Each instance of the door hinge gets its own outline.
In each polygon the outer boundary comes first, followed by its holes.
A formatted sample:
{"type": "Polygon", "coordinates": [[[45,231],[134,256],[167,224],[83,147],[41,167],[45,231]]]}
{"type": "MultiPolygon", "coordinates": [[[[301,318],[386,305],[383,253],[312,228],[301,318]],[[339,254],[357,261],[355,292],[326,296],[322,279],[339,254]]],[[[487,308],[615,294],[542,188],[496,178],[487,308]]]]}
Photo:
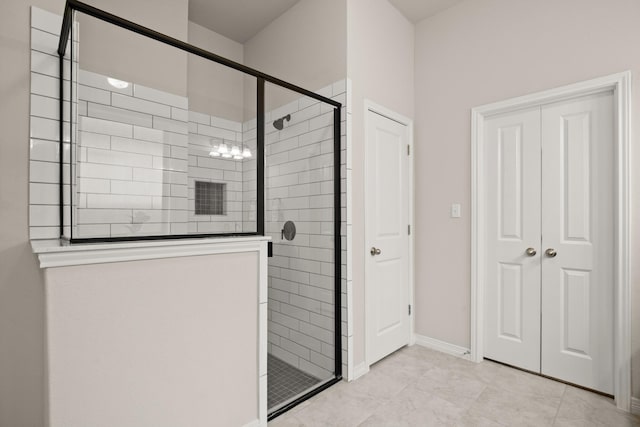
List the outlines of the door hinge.
{"type": "Polygon", "coordinates": [[[412,309],[411,305],[408,305],[408,314],[411,315],[411,309],[412,309]]]}
{"type": "Polygon", "coordinates": [[[407,145],[407,155],[410,155],[410,145],[407,145]]]}
{"type": "Polygon", "coordinates": [[[408,235],[411,235],[411,227],[412,226],[408,225],[408,235]]]}

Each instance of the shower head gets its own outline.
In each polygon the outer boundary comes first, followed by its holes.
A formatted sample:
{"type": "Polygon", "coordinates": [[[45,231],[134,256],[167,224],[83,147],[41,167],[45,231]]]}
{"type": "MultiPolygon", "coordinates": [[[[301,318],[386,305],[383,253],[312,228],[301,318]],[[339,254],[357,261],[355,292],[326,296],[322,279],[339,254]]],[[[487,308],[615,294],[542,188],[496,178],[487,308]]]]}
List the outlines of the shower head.
{"type": "Polygon", "coordinates": [[[282,130],[284,126],[284,120],[288,121],[287,122],[291,120],[291,118],[290,114],[286,114],[288,115],[282,117],[278,119],[273,122],[273,126],[278,130],[282,130]]]}

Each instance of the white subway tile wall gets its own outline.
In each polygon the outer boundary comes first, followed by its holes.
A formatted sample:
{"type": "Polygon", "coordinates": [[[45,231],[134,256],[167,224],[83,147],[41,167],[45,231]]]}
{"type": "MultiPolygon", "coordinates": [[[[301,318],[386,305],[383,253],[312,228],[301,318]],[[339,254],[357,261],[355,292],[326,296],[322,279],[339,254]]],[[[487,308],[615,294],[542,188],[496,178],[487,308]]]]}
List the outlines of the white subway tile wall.
{"type": "Polygon", "coordinates": [[[255,231],[257,216],[257,162],[256,119],[246,120],[242,125],[241,134],[243,146],[249,149],[252,153],[252,157],[245,160],[243,166],[242,185],[243,183],[242,204],[242,219],[244,229],[255,231]]]}
{"type": "MultiPolygon", "coordinates": [[[[256,230],[256,119],[241,123],[189,110],[187,98],[132,84],[124,88],[113,88],[101,74],[77,70],[78,148],[75,152],[77,193],[74,237],[101,237],[164,234],[249,232],[256,230]],[[227,190],[226,215],[195,215],[195,184],[196,180],[225,183],[227,190]],[[209,157],[212,146],[222,143],[250,148],[253,157],[241,161],[209,157]]],[[[274,243],[274,257],[269,259],[269,352],[314,376],[325,378],[332,377],[334,352],[333,181],[333,107],[304,97],[266,114],[266,197],[265,226],[274,243]],[[296,222],[297,234],[293,241],[281,240],[281,229],[287,219],[296,222]],[[276,130],[271,120],[291,113],[282,130],[276,130]]],[[[32,239],[59,238],[58,196],[59,158],[57,38],[61,24],[60,16],[32,7],[31,131],[30,170],[30,234],[32,239]]],[[[350,156],[350,81],[341,80],[317,92],[343,103],[340,171],[342,179],[341,269],[343,374],[346,378],[353,340],[351,314],[346,308],[351,298],[351,255],[350,156]]],[[[64,177],[69,176],[69,148],[64,149],[64,177]]],[[[67,185],[64,192],[65,205],[69,205],[71,191],[67,185]]],[[[67,208],[64,220],[69,223],[70,212],[67,208]]],[[[65,91],[69,89],[67,64],[65,91]]],[[[68,128],[63,138],[69,140],[68,128]]]]}
{"type": "Polygon", "coordinates": [[[353,378],[352,370],[354,365],[353,354],[353,331],[352,264],[353,260],[352,243],[352,173],[352,144],[351,135],[352,119],[351,115],[352,95],[352,88],[351,81],[348,77],[345,81],[334,83],[333,90],[339,93],[345,89],[345,103],[343,107],[341,116],[344,135],[341,142],[345,155],[340,157],[345,163],[343,168],[341,164],[341,191],[344,196],[343,207],[346,211],[346,215],[342,218],[341,233],[344,243],[342,247],[342,273],[343,283],[341,288],[342,296],[341,318],[342,322],[342,332],[343,376],[349,380],[353,378]]]}
{"type": "MultiPolygon", "coordinates": [[[[30,151],[30,171],[29,198],[30,238],[35,239],[58,238],[60,234],[59,187],[60,165],[59,94],[59,57],[57,53],[59,34],[62,21],[61,17],[43,10],[32,8],[31,21],[31,54],[30,151]]],[[[64,101],[65,109],[63,133],[63,174],[69,177],[69,99],[64,101]]],[[[69,94],[70,54],[72,49],[68,49],[64,60],[63,75],[63,85],[64,93],[69,94]]],[[[64,217],[68,220],[70,216],[70,193],[69,184],[63,187],[64,199],[64,217]]],[[[77,70],[77,54],[74,60],[74,69],[77,70]]],[[[71,229],[65,229],[63,234],[68,235],[71,229]]]]}
{"type": "Polygon", "coordinates": [[[226,159],[221,157],[211,157],[209,154],[215,146],[225,143],[230,150],[233,146],[238,146],[242,151],[242,123],[228,120],[189,110],[186,115],[189,121],[188,169],[189,173],[188,186],[189,219],[188,223],[189,233],[229,233],[256,232],[256,219],[251,222],[243,222],[243,168],[247,160],[226,159]],[[195,215],[195,181],[213,182],[226,184],[226,206],[224,215],[195,215]]]}
{"type": "Polygon", "coordinates": [[[186,234],[188,229],[188,121],[171,119],[172,109],[182,110],[188,102],[185,98],[146,88],[134,83],[129,84],[130,90],[125,93],[108,84],[106,76],[80,69],[78,75],[78,101],[87,108],[79,108],[79,119],[76,167],[77,199],[74,222],[77,226],[74,230],[74,238],[111,237],[146,235],[186,234]]]}

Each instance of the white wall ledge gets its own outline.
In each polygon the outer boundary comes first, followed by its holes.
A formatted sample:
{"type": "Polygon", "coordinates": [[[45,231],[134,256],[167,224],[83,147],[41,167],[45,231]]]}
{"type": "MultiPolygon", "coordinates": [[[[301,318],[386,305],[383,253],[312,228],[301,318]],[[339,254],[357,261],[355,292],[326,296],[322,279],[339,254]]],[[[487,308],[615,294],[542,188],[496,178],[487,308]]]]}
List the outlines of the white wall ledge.
{"type": "Polygon", "coordinates": [[[41,268],[59,267],[129,261],[157,259],[255,251],[260,251],[271,238],[267,236],[250,236],[246,237],[218,238],[201,238],[173,240],[134,241],[130,242],[83,244],[68,244],[57,239],[47,240],[31,240],[32,251],[37,255],[41,268]]]}

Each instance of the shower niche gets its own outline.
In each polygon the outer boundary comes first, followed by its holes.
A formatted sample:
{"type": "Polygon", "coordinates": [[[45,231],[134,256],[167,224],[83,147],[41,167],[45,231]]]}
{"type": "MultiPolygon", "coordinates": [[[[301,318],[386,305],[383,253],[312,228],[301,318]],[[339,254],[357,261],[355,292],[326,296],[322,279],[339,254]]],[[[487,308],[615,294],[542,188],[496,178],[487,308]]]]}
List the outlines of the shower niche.
{"type": "Polygon", "coordinates": [[[344,211],[341,180],[344,169],[342,106],[346,90],[345,81],[335,82],[315,92],[294,85],[192,45],[149,30],[76,1],[63,29],[59,50],[61,67],[66,70],[67,82],[62,87],[60,103],[67,119],[60,122],[63,139],[60,148],[69,162],[60,164],[60,194],[71,194],[61,208],[60,236],[71,244],[141,240],[209,238],[270,235],[273,255],[268,260],[267,408],[271,419],[342,378],[343,355],[341,314],[344,284],[344,211]],[[105,38],[124,48],[105,50],[105,38]]]}

